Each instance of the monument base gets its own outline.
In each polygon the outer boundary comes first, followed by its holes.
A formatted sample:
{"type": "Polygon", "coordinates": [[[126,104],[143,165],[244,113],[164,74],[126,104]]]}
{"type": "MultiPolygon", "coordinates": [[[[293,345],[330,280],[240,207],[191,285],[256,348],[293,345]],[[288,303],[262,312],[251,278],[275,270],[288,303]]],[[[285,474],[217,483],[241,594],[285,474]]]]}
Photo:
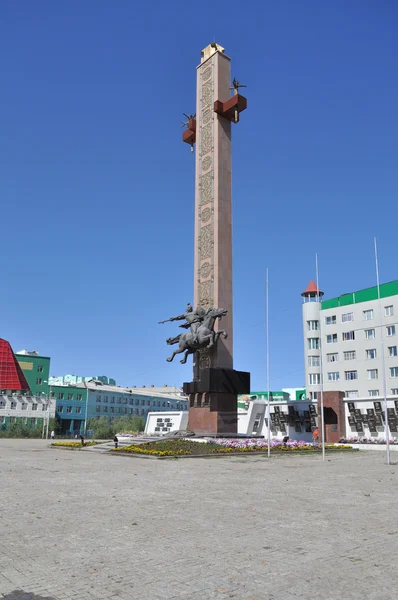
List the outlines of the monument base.
{"type": "Polygon", "coordinates": [[[189,383],[184,383],[183,390],[189,397],[189,404],[188,429],[192,431],[198,436],[212,435],[221,436],[236,436],[238,428],[237,399],[238,394],[250,393],[250,374],[229,369],[210,369],[201,370],[199,380],[189,383]]]}

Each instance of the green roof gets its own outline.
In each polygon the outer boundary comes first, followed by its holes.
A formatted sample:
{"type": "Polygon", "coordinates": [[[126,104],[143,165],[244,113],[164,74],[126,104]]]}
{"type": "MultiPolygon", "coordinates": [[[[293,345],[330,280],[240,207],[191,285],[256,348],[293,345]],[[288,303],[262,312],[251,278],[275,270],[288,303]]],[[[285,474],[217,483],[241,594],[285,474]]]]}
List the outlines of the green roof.
{"type": "MultiPolygon", "coordinates": [[[[321,302],[321,308],[322,310],[334,308],[376,300],[378,299],[378,290],[377,285],[373,287],[367,288],[359,291],[341,295],[341,296],[327,300],[321,302]]],[[[383,298],[398,295],[398,280],[397,280],[380,285],[380,297],[383,298]]]]}

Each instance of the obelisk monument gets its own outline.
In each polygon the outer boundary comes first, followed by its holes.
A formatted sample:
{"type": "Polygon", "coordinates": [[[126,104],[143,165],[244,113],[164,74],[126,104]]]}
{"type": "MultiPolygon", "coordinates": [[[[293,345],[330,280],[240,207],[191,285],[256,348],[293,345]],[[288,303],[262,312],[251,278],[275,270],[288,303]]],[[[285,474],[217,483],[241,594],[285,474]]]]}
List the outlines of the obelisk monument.
{"type": "Polygon", "coordinates": [[[208,367],[233,369],[232,268],[232,192],[231,169],[231,121],[214,112],[214,104],[216,100],[227,101],[230,97],[231,76],[230,69],[230,59],[218,44],[213,43],[202,50],[202,60],[197,69],[196,126],[195,220],[194,281],[194,306],[215,306],[227,309],[228,313],[222,320],[219,326],[228,331],[228,339],[220,339],[214,352],[200,353],[200,369],[208,367]]]}
{"type": "Polygon", "coordinates": [[[194,382],[183,385],[190,398],[190,407],[188,428],[201,433],[236,433],[237,421],[237,394],[250,392],[250,374],[233,371],[232,222],[231,125],[239,121],[239,113],[247,107],[246,99],[238,93],[240,85],[235,79],[231,88],[231,61],[219,44],[213,42],[202,51],[200,64],[197,68],[196,118],[190,118],[182,139],[192,145],[196,142],[195,205],[194,290],[194,305],[208,309],[212,307],[224,308],[229,312],[215,323],[215,330],[225,329],[229,336],[225,339],[220,337],[215,346],[208,350],[204,349],[196,353],[194,361],[194,382]]]}

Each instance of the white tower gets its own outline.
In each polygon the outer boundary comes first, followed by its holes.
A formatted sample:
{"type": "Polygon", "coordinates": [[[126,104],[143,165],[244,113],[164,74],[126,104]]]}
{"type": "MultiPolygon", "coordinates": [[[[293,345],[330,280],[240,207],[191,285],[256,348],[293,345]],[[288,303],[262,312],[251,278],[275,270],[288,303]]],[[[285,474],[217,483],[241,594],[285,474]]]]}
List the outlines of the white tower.
{"type": "Polygon", "coordinates": [[[321,354],[322,350],[321,335],[321,318],[320,314],[321,304],[321,299],[324,293],[318,289],[314,281],[311,280],[305,291],[301,294],[303,298],[302,314],[303,318],[303,330],[306,383],[307,397],[318,401],[321,388],[321,354]]]}

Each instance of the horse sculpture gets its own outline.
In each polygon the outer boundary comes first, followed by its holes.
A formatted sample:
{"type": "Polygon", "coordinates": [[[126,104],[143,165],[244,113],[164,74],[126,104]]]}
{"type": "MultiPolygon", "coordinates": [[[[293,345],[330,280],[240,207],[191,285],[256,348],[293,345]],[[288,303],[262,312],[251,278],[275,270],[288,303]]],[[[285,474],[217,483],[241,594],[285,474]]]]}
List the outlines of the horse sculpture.
{"type": "Polygon", "coordinates": [[[200,324],[197,329],[196,334],[189,332],[180,335],[166,340],[168,345],[179,344],[179,348],[166,360],[171,363],[176,355],[185,352],[184,358],[180,360],[181,364],[185,364],[189,355],[198,351],[212,348],[217,342],[221,335],[225,340],[227,336],[226,330],[213,331],[216,320],[221,318],[229,312],[225,309],[210,308],[204,315],[200,324]]]}

